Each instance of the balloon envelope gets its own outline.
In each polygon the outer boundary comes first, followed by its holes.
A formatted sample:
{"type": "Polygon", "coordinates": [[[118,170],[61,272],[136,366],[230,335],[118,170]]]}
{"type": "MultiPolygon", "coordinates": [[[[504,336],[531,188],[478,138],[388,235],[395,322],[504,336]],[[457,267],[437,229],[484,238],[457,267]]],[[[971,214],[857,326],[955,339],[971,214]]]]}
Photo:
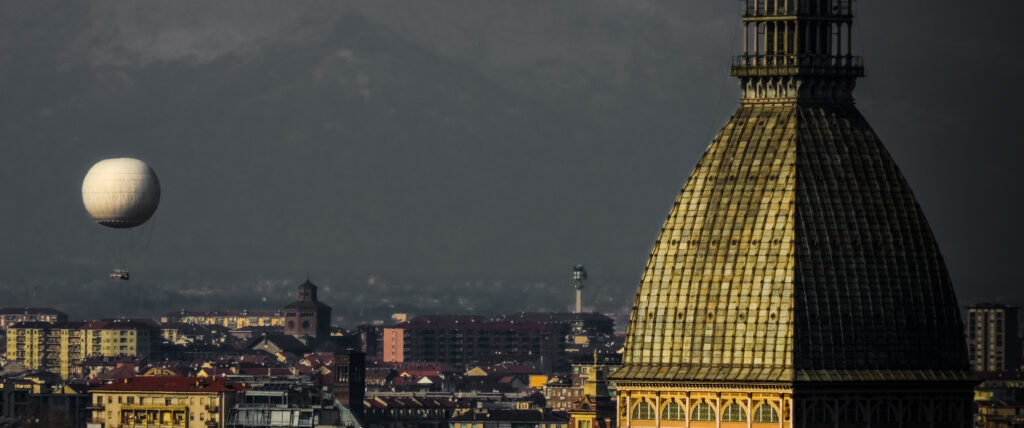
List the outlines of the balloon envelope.
{"type": "Polygon", "coordinates": [[[160,195],[160,184],[155,172],[146,164],[140,160],[129,158],[116,158],[103,160],[95,164],[86,175],[82,185],[82,197],[85,208],[95,221],[102,225],[115,228],[131,228],[145,223],[154,213],[159,203],[160,195]]]}

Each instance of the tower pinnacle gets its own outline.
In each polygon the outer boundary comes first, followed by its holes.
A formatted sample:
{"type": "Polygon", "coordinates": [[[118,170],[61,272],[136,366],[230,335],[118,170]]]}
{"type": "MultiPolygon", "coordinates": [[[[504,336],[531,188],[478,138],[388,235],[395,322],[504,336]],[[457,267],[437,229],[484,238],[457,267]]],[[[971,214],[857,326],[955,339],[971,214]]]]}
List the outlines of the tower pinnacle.
{"type": "Polygon", "coordinates": [[[852,55],[852,0],[744,0],[743,26],[744,30],[744,53],[733,60],[732,75],[740,79],[743,92],[742,103],[783,103],[787,102],[838,103],[853,103],[852,91],[855,85],[855,79],[864,75],[862,57],[852,55]]]}

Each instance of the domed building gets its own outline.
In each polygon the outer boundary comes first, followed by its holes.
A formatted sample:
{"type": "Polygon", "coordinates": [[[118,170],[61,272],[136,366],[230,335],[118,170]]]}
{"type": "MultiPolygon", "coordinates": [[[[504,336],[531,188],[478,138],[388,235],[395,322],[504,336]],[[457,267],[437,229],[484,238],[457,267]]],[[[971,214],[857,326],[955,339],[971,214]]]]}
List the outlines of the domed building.
{"type": "Polygon", "coordinates": [[[632,311],[622,364],[610,377],[617,387],[618,426],[719,428],[970,427],[973,378],[969,368],[957,300],[939,248],[922,211],[891,156],[855,106],[852,91],[863,70],[861,58],[852,55],[851,0],[744,0],[745,52],[733,62],[732,73],[742,84],[741,105],[701,158],[675,202],[650,255],[632,311]]]}

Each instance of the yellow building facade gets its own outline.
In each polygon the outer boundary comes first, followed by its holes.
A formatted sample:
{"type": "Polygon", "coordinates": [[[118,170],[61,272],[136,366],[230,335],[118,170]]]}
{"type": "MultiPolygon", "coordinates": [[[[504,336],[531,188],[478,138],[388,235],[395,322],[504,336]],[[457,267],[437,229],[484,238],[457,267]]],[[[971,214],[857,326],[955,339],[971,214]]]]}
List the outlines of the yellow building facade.
{"type": "Polygon", "coordinates": [[[63,323],[53,324],[36,322],[16,324],[8,329],[7,348],[6,360],[20,362],[29,370],[43,370],[59,374],[62,378],[67,379],[76,374],[75,365],[81,362],[83,356],[82,351],[82,342],[83,332],[80,328],[81,323],[63,323]]]}
{"type": "Polygon", "coordinates": [[[43,370],[59,374],[63,379],[69,379],[81,374],[78,365],[87,357],[149,356],[153,351],[159,338],[156,330],[146,324],[128,321],[95,321],[86,323],[74,322],[52,324],[39,322],[17,324],[8,328],[6,360],[20,362],[29,370],[43,370]]]}
{"type": "Polygon", "coordinates": [[[102,386],[91,390],[91,423],[100,424],[105,428],[113,428],[135,426],[153,426],[195,428],[224,427],[227,413],[234,405],[236,393],[246,389],[245,384],[229,382],[222,379],[207,379],[192,377],[138,377],[122,382],[102,386]]]}
{"type": "Polygon", "coordinates": [[[184,311],[170,312],[162,316],[160,320],[162,324],[171,324],[175,323],[222,326],[231,329],[238,329],[248,327],[284,327],[284,313],[280,311],[242,311],[184,311]]]}
{"type": "Polygon", "coordinates": [[[83,336],[83,347],[86,356],[102,356],[106,357],[121,356],[148,356],[154,351],[154,347],[159,341],[159,332],[150,326],[133,323],[101,322],[103,323],[87,323],[82,330],[83,336]]]}

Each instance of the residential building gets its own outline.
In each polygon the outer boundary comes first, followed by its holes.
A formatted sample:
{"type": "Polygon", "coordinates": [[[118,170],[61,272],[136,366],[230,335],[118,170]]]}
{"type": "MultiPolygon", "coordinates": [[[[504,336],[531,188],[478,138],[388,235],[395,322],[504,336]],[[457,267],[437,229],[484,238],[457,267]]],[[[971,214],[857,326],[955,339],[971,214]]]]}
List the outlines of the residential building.
{"type": "Polygon", "coordinates": [[[543,390],[546,401],[546,407],[555,411],[568,412],[583,398],[583,387],[567,385],[547,385],[543,390]]]}
{"type": "Polygon", "coordinates": [[[88,357],[95,356],[111,357],[120,356],[133,356],[148,357],[154,355],[158,350],[161,337],[159,328],[154,322],[142,320],[102,320],[86,322],[80,329],[84,332],[83,343],[84,355],[88,357]]]}
{"type": "Polygon", "coordinates": [[[620,426],[701,427],[888,427],[917,428],[971,426],[972,389],[977,380],[970,367],[955,290],[934,235],[904,176],[855,104],[853,94],[857,79],[865,75],[862,59],[851,52],[854,0],[745,0],[741,2],[744,52],[735,58],[730,72],[740,80],[741,103],[696,165],[681,189],[656,239],[638,287],[627,334],[621,367],[609,376],[616,387],[620,426]]]}
{"type": "Polygon", "coordinates": [[[1015,373],[1009,378],[993,378],[984,381],[975,388],[975,403],[977,410],[975,417],[974,426],[981,428],[1010,428],[1024,426],[1024,379],[1020,379],[1020,373],[1015,373]]]}
{"type": "MultiPolygon", "coordinates": [[[[607,370],[597,364],[596,354],[594,364],[586,371],[587,377],[582,386],[582,397],[574,404],[569,412],[570,416],[569,426],[575,428],[615,428],[617,424],[616,405],[605,378],[607,370]]],[[[680,412],[686,411],[680,408],[680,412]]]]}
{"type": "Polygon", "coordinates": [[[226,426],[232,428],[294,427],[298,428],[331,427],[360,427],[358,419],[344,406],[328,394],[324,394],[310,383],[294,382],[285,383],[269,383],[241,392],[237,401],[230,411],[226,426]]]}
{"type": "Polygon", "coordinates": [[[49,308],[32,308],[28,307],[22,308],[13,308],[9,307],[0,309],[0,330],[5,330],[9,327],[19,323],[32,322],[40,322],[52,324],[66,322],[69,320],[65,313],[49,308]]]}
{"type": "Polygon", "coordinates": [[[30,322],[15,324],[8,329],[6,354],[8,361],[20,362],[27,370],[42,370],[58,374],[65,380],[82,375],[80,364],[86,357],[151,356],[158,348],[159,338],[158,331],[154,325],[139,321],[123,320],[106,320],[85,322],[65,322],[53,324],[42,322],[30,322]]]}
{"type": "Polygon", "coordinates": [[[235,405],[238,392],[248,389],[243,383],[231,382],[221,378],[175,377],[136,377],[94,388],[91,392],[91,423],[104,428],[114,428],[134,426],[175,426],[193,428],[225,427],[228,413],[235,405]]]}
{"type": "Polygon", "coordinates": [[[365,353],[368,360],[373,361],[378,361],[382,358],[383,344],[383,335],[384,325],[364,324],[359,326],[357,330],[361,347],[361,351],[365,353]]]}
{"type": "Polygon", "coordinates": [[[81,391],[82,387],[77,388],[64,385],[57,385],[39,377],[22,377],[18,378],[0,380],[0,421],[5,419],[13,420],[14,425],[6,425],[0,423],[0,427],[42,427],[85,428],[88,413],[86,409],[89,404],[89,395],[81,391]]]}
{"type": "Polygon", "coordinates": [[[449,428],[504,428],[508,427],[525,428],[568,428],[569,415],[563,412],[556,412],[543,409],[533,410],[511,409],[474,409],[462,414],[452,417],[448,425],[449,428]]]}
{"type": "Polygon", "coordinates": [[[0,383],[0,421],[6,420],[10,421],[12,428],[18,422],[19,416],[26,414],[29,408],[29,397],[33,390],[33,385],[27,381],[6,381],[0,383]]]}
{"type": "Polygon", "coordinates": [[[412,426],[422,428],[447,428],[449,419],[455,413],[457,405],[448,397],[435,397],[408,394],[404,396],[378,396],[368,397],[364,403],[364,425],[370,428],[402,428],[412,426]]]}
{"type": "Polygon", "coordinates": [[[381,362],[398,363],[405,362],[404,345],[405,338],[404,333],[405,329],[400,327],[393,328],[383,328],[381,335],[381,362]]]}
{"type": "Polygon", "coordinates": [[[391,345],[389,333],[402,336],[401,356],[403,361],[441,362],[464,370],[480,364],[491,364],[511,361],[528,362],[549,371],[557,367],[568,367],[565,355],[565,333],[560,326],[533,322],[499,321],[477,316],[459,316],[437,315],[433,316],[419,316],[384,331],[385,362],[391,345]]]}
{"type": "Polygon", "coordinates": [[[284,327],[284,311],[251,311],[247,310],[235,311],[190,311],[182,310],[166,313],[160,319],[160,324],[193,324],[225,327],[229,329],[239,329],[247,327],[284,327]]]}
{"type": "Polygon", "coordinates": [[[973,369],[978,372],[988,372],[1017,371],[1021,369],[1022,350],[1019,332],[1018,308],[999,304],[989,303],[972,305],[968,308],[967,329],[966,333],[968,345],[968,353],[973,369]]]}
{"type": "Polygon", "coordinates": [[[66,379],[80,373],[74,365],[81,363],[83,356],[83,345],[84,335],[82,329],[83,323],[65,322],[52,324],[47,322],[36,321],[14,324],[8,328],[7,345],[7,360],[19,362],[28,370],[41,370],[55,373],[66,379]]]}

